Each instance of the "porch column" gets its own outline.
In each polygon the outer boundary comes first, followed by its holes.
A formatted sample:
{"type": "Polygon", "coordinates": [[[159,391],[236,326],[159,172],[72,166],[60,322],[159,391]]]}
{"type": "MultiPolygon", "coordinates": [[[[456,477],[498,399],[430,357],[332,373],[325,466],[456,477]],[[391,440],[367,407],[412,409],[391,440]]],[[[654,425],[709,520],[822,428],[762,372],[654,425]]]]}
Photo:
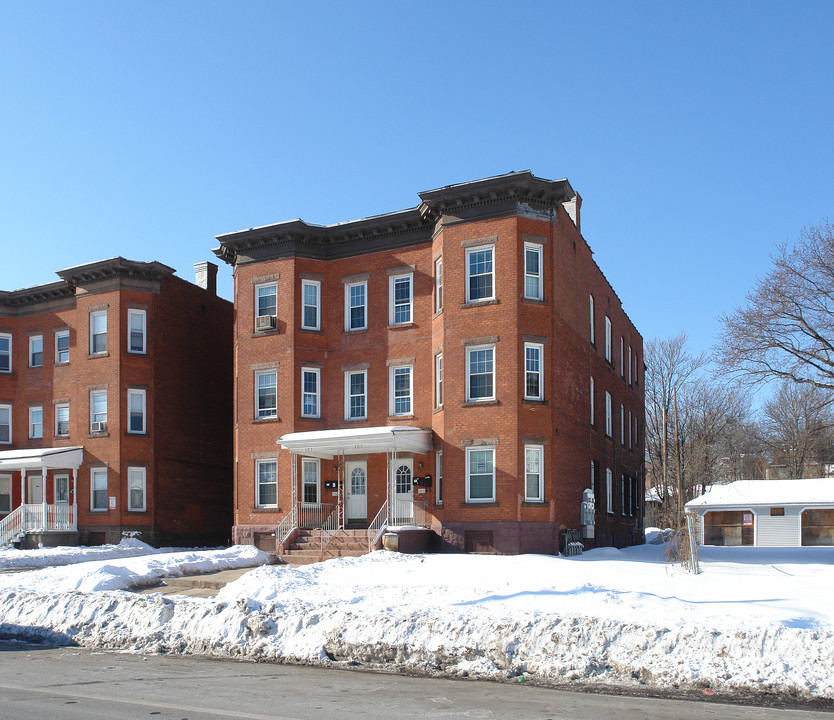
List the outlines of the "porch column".
{"type": "Polygon", "coordinates": [[[77,499],[76,478],[78,470],[69,469],[68,491],[72,492],[73,501],[72,510],[72,529],[77,531],[77,499]]]}
{"type": "Polygon", "coordinates": [[[25,468],[21,468],[21,506],[26,504],[27,476],[25,468]]]}
{"type": "Polygon", "coordinates": [[[47,514],[48,510],[47,503],[47,473],[45,465],[41,465],[41,473],[42,507],[43,519],[42,521],[44,530],[49,530],[51,529],[47,514]]]}

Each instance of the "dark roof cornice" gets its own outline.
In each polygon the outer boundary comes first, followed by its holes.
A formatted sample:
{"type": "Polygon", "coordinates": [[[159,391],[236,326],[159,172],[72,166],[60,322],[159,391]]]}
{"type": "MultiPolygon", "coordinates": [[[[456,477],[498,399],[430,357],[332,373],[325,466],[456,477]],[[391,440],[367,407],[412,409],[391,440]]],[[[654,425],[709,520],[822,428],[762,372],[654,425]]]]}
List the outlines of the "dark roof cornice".
{"type": "Polygon", "coordinates": [[[64,281],[57,281],[52,283],[11,291],[0,291],[0,309],[5,310],[11,313],[27,306],[66,299],[74,297],[74,290],[64,281]]]}
{"type": "Polygon", "coordinates": [[[75,288],[110,280],[123,279],[158,283],[175,272],[173,268],[156,261],[145,262],[128,260],[122,257],[115,257],[57,271],[58,276],[75,288]]]}

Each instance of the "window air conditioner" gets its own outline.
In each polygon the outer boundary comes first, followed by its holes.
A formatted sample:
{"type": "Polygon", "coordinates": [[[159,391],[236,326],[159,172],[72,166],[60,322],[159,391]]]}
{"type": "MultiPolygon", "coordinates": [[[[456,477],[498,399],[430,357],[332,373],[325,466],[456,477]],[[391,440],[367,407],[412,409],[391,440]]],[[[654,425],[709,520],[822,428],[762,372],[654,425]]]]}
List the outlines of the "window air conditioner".
{"type": "Polygon", "coordinates": [[[107,428],[107,422],[91,422],[91,433],[98,433],[105,432],[107,428]]]}
{"type": "Polygon", "coordinates": [[[274,329],[276,326],[276,317],[272,315],[265,315],[256,317],[256,331],[262,331],[274,329]]]}

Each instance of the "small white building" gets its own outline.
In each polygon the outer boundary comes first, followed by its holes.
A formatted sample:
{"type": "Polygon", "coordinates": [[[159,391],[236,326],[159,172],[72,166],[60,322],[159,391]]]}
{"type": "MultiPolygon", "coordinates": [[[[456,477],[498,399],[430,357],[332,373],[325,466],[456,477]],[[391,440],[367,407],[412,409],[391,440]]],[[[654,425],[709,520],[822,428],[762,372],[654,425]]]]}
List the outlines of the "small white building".
{"type": "Polygon", "coordinates": [[[686,510],[698,513],[698,540],[707,545],[733,545],[783,547],[834,545],[834,478],[807,479],[740,481],[724,485],[717,485],[704,494],[686,503],[686,510]]]}

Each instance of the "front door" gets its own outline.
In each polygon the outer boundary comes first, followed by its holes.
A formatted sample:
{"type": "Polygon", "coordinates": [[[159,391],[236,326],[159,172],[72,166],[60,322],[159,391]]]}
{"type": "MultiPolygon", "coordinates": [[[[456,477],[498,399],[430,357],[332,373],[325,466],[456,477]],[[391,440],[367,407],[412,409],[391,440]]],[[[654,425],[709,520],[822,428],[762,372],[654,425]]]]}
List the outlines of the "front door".
{"type": "Polygon", "coordinates": [[[366,461],[352,461],[345,464],[346,497],[346,517],[348,521],[355,520],[367,520],[367,476],[366,461]]]}
{"type": "Polygon", "coordinates": [[[413,460],[409,457],[404,459],[395,459],[392,465],[392,482],[394,486],[394,523],[398,525],[411,524],[413,520],[413,460]]]}
{"type": "Polygon", "coordinates": [[[28,504],[41,504],[43,501],[43,479],[41,475],[28,475],[28,504]]]}

